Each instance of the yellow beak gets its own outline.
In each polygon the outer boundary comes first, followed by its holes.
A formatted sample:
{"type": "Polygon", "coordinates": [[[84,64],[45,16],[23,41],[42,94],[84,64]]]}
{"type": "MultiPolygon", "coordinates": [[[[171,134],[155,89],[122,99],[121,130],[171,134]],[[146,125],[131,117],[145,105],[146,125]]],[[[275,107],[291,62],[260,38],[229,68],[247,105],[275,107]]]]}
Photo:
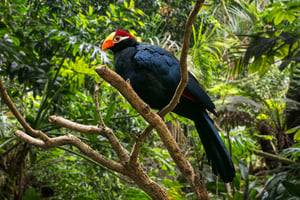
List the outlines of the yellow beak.
{"type": "Polygon", "coordinates": [[[104,41],[102,45],[102,50],[106,50],[114,46],[115,43],[113,41],[115,34],[115,32],[114,32],[110,34],[104,41]]]}

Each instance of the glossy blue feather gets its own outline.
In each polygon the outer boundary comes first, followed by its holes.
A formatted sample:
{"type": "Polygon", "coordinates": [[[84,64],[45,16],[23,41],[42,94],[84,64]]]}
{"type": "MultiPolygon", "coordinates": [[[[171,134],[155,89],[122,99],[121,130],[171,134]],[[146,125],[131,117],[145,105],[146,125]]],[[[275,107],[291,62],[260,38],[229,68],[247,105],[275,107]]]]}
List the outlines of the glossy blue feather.
{"type": "MultiPolygon", "coordinates": [[[[161,109],[168,104],[172,97],[180,80],[180,68],[179,61],[172,54],[160,47],[141,43],[129,38],[117,44],[112,50],[114,53],[114,63],[116,72],[121,75],[125,80],[129,79],[132,86],[139,96],[154,109],[161,109]]],[[[206,111],[208,110],[214,113],[215,106],[209,97],[201,87],[195,77],[189,73],[189,79],[183,95],[174,111],[176,113],[194,121],[199,135],[201,139],[214,172],[220,175],[225,182],[229,182],[233,180],[235,173],[234,167],[230,156],[225,146],[206,111]]]]}

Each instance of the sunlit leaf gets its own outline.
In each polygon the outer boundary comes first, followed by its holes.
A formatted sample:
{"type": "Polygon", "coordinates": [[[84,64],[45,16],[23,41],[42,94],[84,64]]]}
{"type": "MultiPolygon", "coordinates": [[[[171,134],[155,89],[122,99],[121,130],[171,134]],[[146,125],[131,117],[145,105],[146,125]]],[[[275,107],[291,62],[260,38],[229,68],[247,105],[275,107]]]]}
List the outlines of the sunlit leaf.
{"type": "Polygon", "coordinates": [[[134,0],[130,0],[130,3],[128,9],[133,9],[134,7],[134,0]]]}
{"type": "Polygon", "coordinates": [[[286,135],[287,134],[295,133],[300,130],[300,126],[295,126],[297,127],[294,127],[286,131],[286,135]]]}
{"type": "Polygon", "coordinates": [[[128,5],[127,1],[125,0],[124,1],[124,6],[127,10],[129,6],[128,5]]]}
{"type": "Polygon", "coordinates": [[[90,17],[93,13],[93,7],[91,6],[89,6],[88,14],[90,17]]]}
{"type": "Polygon", "coordinates": [[[274,20],[274,24],[277,25],[280,23],[281,23],[285,16],[285,13],[283,12],[280,12],[276,13],[274,20]]]}
{"type": "Polygon", "coordinates": [[[17,37],[11,36],[10,37],[15,45],[18,46],[20,45],[20,41],[17,37]]]}
{"type": "Polygon", "coordinates": [[[295,133],[294,138],[295,143],[296,142],[300,141],[300,129],[297,129],[299,130],[295,133]]]}

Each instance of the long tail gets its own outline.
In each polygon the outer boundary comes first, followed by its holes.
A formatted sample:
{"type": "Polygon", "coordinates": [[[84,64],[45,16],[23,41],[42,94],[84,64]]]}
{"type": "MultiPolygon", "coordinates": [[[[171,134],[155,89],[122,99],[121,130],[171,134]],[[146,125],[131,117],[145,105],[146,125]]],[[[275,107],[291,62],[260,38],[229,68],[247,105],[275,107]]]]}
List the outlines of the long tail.
{"type": "Polygon", "coordinates": [[[233,179],[235,175],[235,171],[233,163],[231,158],[223,142],[213,124],[206,111],[202,111],[202,115],[194,121],[197,130],[205,149],[208,158],[211,163],[214,173],[220,175],[224,182],[232,182],[233,179]]]}

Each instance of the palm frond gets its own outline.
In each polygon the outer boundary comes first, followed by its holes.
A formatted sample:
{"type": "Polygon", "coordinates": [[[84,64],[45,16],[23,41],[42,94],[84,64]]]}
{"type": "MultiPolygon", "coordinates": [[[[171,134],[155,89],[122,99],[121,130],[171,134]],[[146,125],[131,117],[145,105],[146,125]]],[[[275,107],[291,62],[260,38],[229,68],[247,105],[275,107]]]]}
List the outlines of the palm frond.
{"type": "Polygon", "coordinates": [[[253,106],[255,108],[263,110],[266,108],[261,104],[256,102],[247,97],[241,96],[230,96],[232,97],[227,97],[225,100],[230,102],[232,104],[247,104],[253,106]]]}
{"type": "Polygon", "coordinates": [[[291,147],[289,148],[283,149],[281,153],[279,154],[284,157],[289,158],[295,161],[300,157],[300,148],[295,147],[291,147]]]}

